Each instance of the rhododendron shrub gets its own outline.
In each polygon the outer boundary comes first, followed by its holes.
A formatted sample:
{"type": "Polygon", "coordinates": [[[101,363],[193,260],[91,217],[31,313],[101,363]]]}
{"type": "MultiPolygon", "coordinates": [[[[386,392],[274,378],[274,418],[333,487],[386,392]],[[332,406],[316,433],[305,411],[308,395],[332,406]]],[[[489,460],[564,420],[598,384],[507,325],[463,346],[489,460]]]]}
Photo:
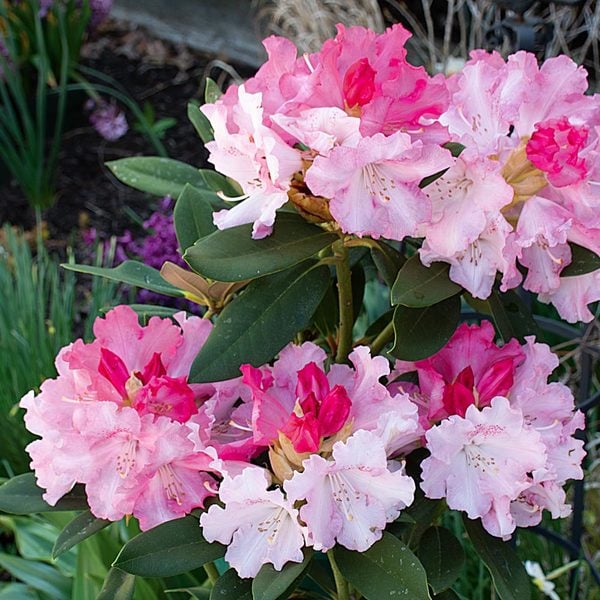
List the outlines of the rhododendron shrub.
{"type": "Polygon", "coordinates": [[[574,330],[552,322],[541,303],[552,303],[565,320],[592,321],[600,291],[597,189],[598,100],[585,94],[585,73],[563,56],[538,66],[533,56],[521,52],[506,59],[477,51],[456,76],[431,75],[408,62],[405,46],[410,34],[398,24],[380,35],[360,27],[343,28],[316,53],[299,57],[291,41],[274,37],[265,40],[268,59],[255,76],[219,95],[209,81],[205,106],[189,105],[189,115],[217,171],[154,157],[125,158],[108,164],[116,178],[150,194],[177,198],[172,216],[181,258],[158,264],[127,260],[114,268],[66,266],[199,304],[197,317],[156,305],[117,306],[96,322],[93,341],[78,340],[59,352],[55,375],[21,400],[27,426],[38,438],[28,446],[33,473],[17,477],[0,487],[0,509],[17,512],[89,509],[89,519],[72,522],[62,535],[75,544],[113,520],[135,520],[142,532],[124,545],[106,585],[109,594],[118,580],[133,590],[133,577],[189,575],[210,597],[274,599],[291,595],[378,600],[396,595],[423,600],[449,592],[463,565],[462,545],[444,525],[448,511],[460,512],[474,549],[493,574],[499,599],[529,598],[529,577],[508,541],[519,529],[570,515],[569,482],[582,478],[584,417],[576,408],[570,381],[547,343],[574,330]],[[551,338],[542,327],[554,323],[551,338]],[[196,569],[205,566],[205,583],[196,569]]]}

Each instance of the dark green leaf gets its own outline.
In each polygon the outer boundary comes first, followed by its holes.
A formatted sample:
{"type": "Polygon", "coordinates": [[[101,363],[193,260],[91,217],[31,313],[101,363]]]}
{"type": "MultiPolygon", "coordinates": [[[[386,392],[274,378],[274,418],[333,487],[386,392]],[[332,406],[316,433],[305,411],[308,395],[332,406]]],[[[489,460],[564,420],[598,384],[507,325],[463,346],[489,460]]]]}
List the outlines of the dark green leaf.
{"type": "Polygon", "coordinates": [[[462,545],[452,533],[445,528],[435,526],[426,530],[421,538],[417,554],[426,571],[429,585],[436,594],[448,589],[458,578],[463,568],[465,557],[462,545]]]}
{"type": "Polygon", "coordinates": [[[379,241],[377,247],[371,248],[371,255],[374,263],[387,285],[391,287],[396,279],[400,269],[406,260],[400,252],[385,242],[379,241]]]}
{"type": "Polygon", "coordinates": [[[397,359],[414,361],[424,359],[434,354],[446,344],[456,329],[460,316],[460,297],[456,295],[426,308],[410,308],[403,306],[397,306],[394,312],[393,322],[395,337],[394,346],[390,352],[397,359]]]}
{"type": "Polygon", "coordinates": [[[201,169],[199,171],[204,181],[204,186],[197,186],[200,188],[215,192],[215,196],[207,196],[215,208],[223,208],[227,206],[220,197],[216,195],[217,191],[228,197],[237,197],[241,195],[242,191],[238,184],[234,181],[213,170],[207,169],[201,169]]]}
{"type": "Polygon", "coordinates": [[[483,528],[479,520],[470,520],[463,515],[463,522],[470,539],[478,554],[490,572],[496,590],[500,600],[530,600],[531,592],[529,578],[520,559],[509,544],[487,533],[483,528]]]}
{"type": "Polygon", "coordinates": [[[386,598],[396,598],[405,597],[411,600],[426,600],[430,599],[425,571],[418,559],[405,544],[390,534],[384,532],[382,539],[376,543],[364,552],[358,552],[350,551],[340,546],[334,547],[334,554],[339,568],[342,574],[367,600],[382,600],[386,598]]]}
{"type": "Polygon", "coordinates": [[[137,261],[132,260],[128,260],[113,268],[105,268],[88,265],[72,264],[62,264],[65,269],[81,273],[89,274],[106,278],[115,281],[156,292],[162,294],[175,297],[183,297],[183,292],[163,279],[158,270],[137,261]]]}
{"type": "Polygon", "coordinates": [[[465,148],[465,146],[457,142],[448,142],[443,145],[444,148],[448,149],[451,153],[453,157],[458,157],[462,152],[465,148]]]}
{"type": "Polygon", "coordinates": [[[198,240],[207,236],[215,231],[216,227],[213,222],[213,206],[206,196],[212,193],[204,190],[200,190],[186,184],[176,203],[173,214],[175,228],[178,242],[182,253],[190,247],[198,240]]]}
{"type": "Polygon", "coordinates": [[[300,563],[294,563],[290,562],[285,565],[281,571],[276,571],[271,564],[265,564],[252,582],[252,598],[255,600],[277,600],[281,598],[286,598],[293,590],[305,574],[312,560],[313,554],[312,549],[304,549],[304,560],[300,563]]]}
{"type": "Polygon", "coordinates": [[[118,568],[112,567],[108,572],[101,590],[96,600],[132,600],[135,589],[135,576],[125,572],[118,568]]]}
{"type": "Polygon", "coordinates": [[[135,537],[125,544],[115,561],[113,565],[131,574],[146,577],[167,577],[177,575],[194,569],[223,556],[226,549],[223,545],[216,543],[209,543],[203,539],[197,518],[192,515],[187,517],[166,522],[135,537]]]}
{"type": "Polygon", "coordinates": [[[272,235],[260,240],[253,240],[251,236],[252,225],[244,225],[223,230],[218,230],[200,240],[186,251],[184,258],[195,271],[206,277],[223,282],[241,281],[264,276],[287,269],[311,257],[337,240],[338,236],[308,223],[300,216],[289,213],[282,213],[277,216],[272,235]]]}
{"type": "Polygon", "coordinates": [[[191,101],[187,106],[187,114],[190,121],[201,139],[205,144],[214,139],[214,133],[211,125],[207,118],[200,110],[200,107],[191,101]]]}
{"type": "Polygon", "coordinates": [[[199,169],[191,165],[168,158],[148,156],[150,157],[131,157],[108,162],[106,164],[113,174],[123,183],[138,190],[157,196],[170,196],[176,199],[181,193],[185,185],[189,184],[199,188],[206,188],[206,181],[199,169]]]}
{"type": "Polygon", "coordinates": [[[444,169],[430,176],[426,177],[420,181],[419,186],[421,189],[426,187],[444,175],[448,169],[444,169]]]}
{"type": "Polygon", "coordinates": [[[421,308],[433,305],[460,292],[462,288],[449,279],[449,265],[441,262],[435,262],[429,267],[425,267],[420,261],[419,256],[415,253],[400,269],[391,291],[391,299],[392,305],[401,305],[414,308],[421,308]]]}
{"type": "Polygon", "coordinates": [[[97,518],[89,511],[85,511],[73,519],[62,531],[57,538],[52,551],[52,558],[56,558],[76,545],[101,530],[110,525],[111,521],[97,518]]]}
{"type": "Polygon", "coordinates": [[[220,315],[208,339],[197,356],[191,368],[190,381],[195,383],[219,381],[239,376],[239,366],[246,362],[258,367],[269,361],[291,340],[297,332],[307,327],[328,286],[330,278],[329,269],[325,266],[307,268],[307,264],[302,264],[290,270],[254,281],[238,297],[228,304],[220,315]]]}
{"type": "Polygon", "coordinates": [[[457,593],[452,590],[453,589],[447,589],[449,590],[445,590],[439,594],[434,595],[434,600],[461,600],[457,593]]]}
{"type": "Polygon", "coordinates": [[[18,556],[0,553],[0,568],[6,571],[13,577],[25,583],[38,590],[53,600],[63,600],[71,597],[71,583],[69,578],[62,574],[58,569],[45,563],[24,559],[18,556]]]}
{"type": "Polygon", "coordinates": [[[55,506],[48,505],[42,498],[44,491],[36,485],[35,474],[27,473],[12,478],[0,486],[0,511],[15,514],[26,514],[44,512],[83,510],[88,508],[85,492],[83,486],[77,486],[57,502],[55,506]]]}
{"type": "Polygon", "coordinates": [[[600,257],[594,252],[586,248],[570,242],[571,254],[572,254],[571,263],[564,268],[560,274],[563,277],[577,276],[592,272],[600,268],[600,257]]]}
{"type": "Polygon", "coordinates": [[[252,589],[252,579],[241,579],[234,569],[228,569],[224,574],[220,576],[210,594],[210,600],[253,600],[252,589]]]}
{"type": "Polygon", "coordinates": [[[207,76],[205,86],[205,103],[214,103],[221,97],[223,93],[215,81],[207,76]]]}
{"type": "Polygon", "coordinates": [[[180,588],[168,590],[165,590],[165,593],[186,593],[190,595],[190,597],[199,600],[209,600],[211,592],[211,589],[206,587],[196,586],[197,587],[180,588]]]}
{"type": "Polygon", "coordinates": [[[335,334],[338,325],[339,317],[339,309],[337,293],[333,282],[328,288],[314,315],[313,323],[324,337],[335,334]]]}
{"type": "Polygon", "coordinates": [[[541,337],[541,333],[531,314],[531,311],[515,291],[511,290],[502,293],[497,290],[493,290],[486,303],[489,308],[488,311],[492,316],[495,324],[504,341],[507,342],[512,338],[516,338],[523,343],[526,335],[536,335],[537,338],[541,337]]]}

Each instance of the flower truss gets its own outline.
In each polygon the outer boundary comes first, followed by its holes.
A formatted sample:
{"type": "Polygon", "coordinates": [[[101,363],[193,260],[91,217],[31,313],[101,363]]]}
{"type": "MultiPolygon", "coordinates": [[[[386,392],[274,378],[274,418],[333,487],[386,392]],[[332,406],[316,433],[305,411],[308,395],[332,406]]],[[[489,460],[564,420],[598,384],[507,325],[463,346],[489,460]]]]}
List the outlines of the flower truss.
{"type": "Polygon", "coordinates": [[[290,40],[274,37],[264,40],[269,59],[252,79],[231,88],[215,103],[201,107],[214,129],[214,140],[207,145],[211,161],[219,171],[239,182],[243,192],[233,209],[217,212],[213,218],[220,229],[253,222],[253,237],[261,238],[271,233],[277,210],[289,200],[314,219],[330,222],[346,234],[401,240],[407,236],[423,238],[419,254],[425,266],[440,261],[450,264],[450,278],[481,300],[489,297],[497,273],[502,274],[502,291],[522,284],[543,302],[554,304],[562,317],[572,322],[593,320],[587,305],[600,299],[600,271],[568,274],[565,270],[572,262],[575,247],[600,255],[600,181],[599,160],[600,105],[597,95],[586,96],[586,72],[565,56],[550,59],[539,68],[534,55],[519,51],[505,61],[499,55],[476,51],[460,72],[446,79],[441,75],[432,76],[407,62],[404,44],[411,35],[398,24],[380,35],[360,27],[339,26],[337,36],[324,44],[320,52],[298,58],[290,40]],[[463,149],[458,157],[451,156],[447,142],[463,149]],[[438,174],[437,180],[423,188],[424,178],[438,174]]]}

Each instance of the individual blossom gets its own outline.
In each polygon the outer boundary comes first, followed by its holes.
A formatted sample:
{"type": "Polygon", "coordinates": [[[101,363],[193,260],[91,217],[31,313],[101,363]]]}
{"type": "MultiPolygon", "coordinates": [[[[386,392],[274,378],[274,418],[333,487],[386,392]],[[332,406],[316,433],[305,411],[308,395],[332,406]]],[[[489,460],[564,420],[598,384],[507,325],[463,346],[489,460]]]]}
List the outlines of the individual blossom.
{"type": "Polygon", "coordinates": [[[198,411],[198,407],[214,390],[188,383],[187,378],[192,362],[210,332],[211,323],[196,317],[186,318],[181,312],[175,316],[176,321],[154,317],[142,328],[132,308],[121,306],[110,310],[104,319],[97,319],[94,325],[95,340],[87,345],[81,339],[60,351],[56,362],[58,378],[44,382],[38,395],[30,393],[23,398],[21,406],[26,409],[25,421],[28,429],[41,437],[28,446],[38,484],[45,489],[44,498],[53,505],[77,483],[85,484],[90,510],[100,518],[116,520],[128,514],[137,516],[143,529],[182,515],[203,504],[211,489],[203,484],[213,481],[207,473],[213,458],[189,439],[194,431],[186,424],[198,411]]]}
{"type": "Polygon", "coordinates": [[[422,488],[428,498],[445,498],[449,508],[465,511],[470,519],[481,518],[485,528],[494,535],[501,537],[510,536],[516,525],[510,511],[510,505],[530,484],[529,473],[544,467],[546,460],[546,450],[537,431],[527,428],[521,411],[511,408],[508,399],[499,396],[492,399],[490,405],[480,410],[474,405],[468,406],[464,418],[454,414],[426,432],[426,446],[432,454],[422,462],[422,488]]]}
{"type": "Polygon", "coordinates": [[[531,578],[534,585],[546,596],[553,600],[561,600],[555,590],[555,584],[547,577],[539,563],[532,561],[525,561],[524,565],[527,573],[531,578]]]}
{"type": "Polygon", "coordinates": [[[304,557],[302,551],[305,540],[305,530],[298,521],[298,512],[279,489],[268,489],[270,485],[270,477],[264,469],[251,465],[234,477],[225,476],[219,487],[219,497],[224,506],[213,505],[200,518],[203,536],[209,542],[217,541],[229,545],[224,558],[237,572],[241,578],[255,577],[263,564],[270,563],[277,570],[281,570],[287,562],[302,562],[304,557]]]}
{"type": "Polygon", "coordinates": [[[397,519],[401,510],[412,503],[415,489],[414,481],[404,474],[401,467],[393,471],[389,468],[384,445],[378,435],[365,430],[359,430],[344,442],[338,441],[333,445],[331,460],[315,454],[304,460],[302,472],[297,472],[283,484],[289,499],[293,501],[305,500],[300,509],[300,516],[308,529],[307,542],[317,550],[326,551],[333,547],[336,542],[352,550],[365,551],[380,538],[387,523],[397,519]]]}

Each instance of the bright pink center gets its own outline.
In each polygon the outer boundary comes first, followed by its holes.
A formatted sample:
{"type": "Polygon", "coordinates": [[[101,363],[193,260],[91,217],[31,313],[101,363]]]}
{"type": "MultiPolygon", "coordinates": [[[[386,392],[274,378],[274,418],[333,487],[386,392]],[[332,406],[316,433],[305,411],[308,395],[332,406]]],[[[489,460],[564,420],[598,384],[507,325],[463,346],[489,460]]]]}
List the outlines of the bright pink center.
{"type": "Polygon", "coordinates": [[[468,407],[473,404],[481,408],[489,405],[492,399],[497,396],[505,396],[513,386],[514,362],[512,358],[503,358],[491,365],[476,384],[472,368],[468,366],[462,370],[452,382],[445,385],[443,395],[443,405],[449,415],[457,414],[463,418],[468,407]]]}
{"type": "Polygon", "coordinates": [[[350,109],[356,106],[363,106],[371,101],[375,92],[375,77],[376,73],[371,67],[367,58],[362,58],[351,65],[346,72],[343,82],[343,93],[346,104],[350,109]]]}
{"type": "Polygon", "coordinates": [[[325,373],[312,362],[298,372],[298,382],[296,388],[297,403],[294,411],[282,431],[290,440],[296,452],[317,452],[320,446],[321,440],[336,433],[343,427],[347,420],[350,412],[351,402],[344,387],[338,384],[331,389],[325,373]]]}
{"type": "Polygon", "coordinates": [[[586,160],[578,155],[587,141],[589,131],[587,127],[571,125],[566,117],[549,120],[536,125],[535,130],[526,146],[527,157],[534,166],[547,173],[548,181],[556,187],[562,187],[576,183],[584,179],[587,174],[586,160]]]}
{"type": "Polygon", "coordinates": [[[123,360],[110,350],[101,347],[101,358],[98,368],[99,373],[107,379],[121,395],[124,400],[130,401],[132,406],[141,414],[146,414],[150,413],[167,416],[176,421],[184,422],[197,412],[193,390],[187,385],[185,377],[175,378],[168,377],[159,353],[154,353],[150,360],[141,371],[129,372],[123,360]],[[142,386],[133,393],[128,389],[127,382],[134,376],[142,386]]]}

